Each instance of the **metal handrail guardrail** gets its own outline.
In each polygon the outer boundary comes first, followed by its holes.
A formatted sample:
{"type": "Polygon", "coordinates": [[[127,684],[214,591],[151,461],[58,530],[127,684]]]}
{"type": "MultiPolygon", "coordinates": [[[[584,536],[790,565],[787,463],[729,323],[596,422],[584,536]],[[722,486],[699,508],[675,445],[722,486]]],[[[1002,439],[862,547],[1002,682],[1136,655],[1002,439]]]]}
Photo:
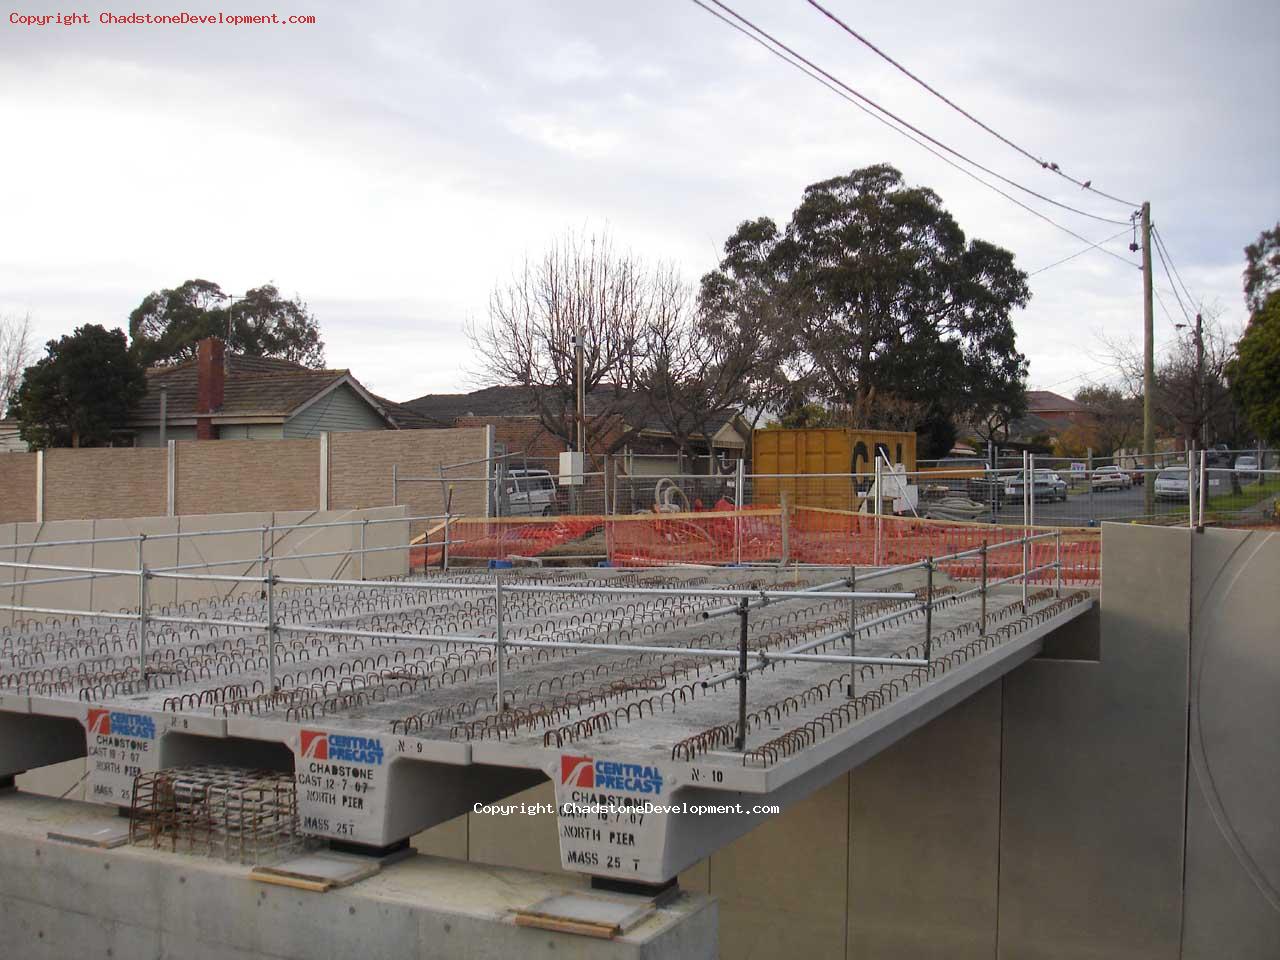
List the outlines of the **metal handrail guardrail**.
{"type": "MultiPolygon", "coordinates": [[[[502,570],[494,570],[492,584],[444,580],[359,580],[277,576],[273,558],[266,558],[262,576],[231,575],[148,568],[141,560],[136,571],[0,560],[0,568],[31,568],[78,574],[138,577],[137,612],[108,612],[0,603],[0,610],[52,616],[94,617],[138,622],[138,674],[144,686],[150,686],[146,651],[149,623],[207,625],[267,632],[268,690],[277,691],[276,670],[278,636],[283,633],[308,633],[421,642],[433,639],[428,635],[285,623],[276,616],[275,592],[278,585],[406,589],[490,593],[494,606],[494,637],[439,635],[441,641],[494,648],[496,660],[496,702],[501,713],[508,709],[505,674],[507,648],[623,651],[724,660],[738,658],[736,669],[706,680],[704,687],[736,680],[738,687],[738,718],[735,749],[745,751],[747,731],[746,710],[749,675],[777,661],[814,662],[855,665],[929,666],[932,652],[932,615],[935,602],[934,573],[939,565],[977,555],[981,557],[981,582],[975,590],[982,598],[980,631],[985,635],[987,593],[996,586],[1021,580],[1023,610],[1028,606],[1028,583],[1032,576],[1055,569],[1055,594],[1061,594],[1061,536],[1057,530],[998,542],[994,548],[1022,545],[1022,571],[992,582],[987,575],[988,545],[861,574],[851,566],[849,577],[802,590],[603,586],[503,583],[502,570]],[[738,648],[674,647],[581,641],[507,639],[504,631],[503,593],[664,597],[737,600],[731,607],[740,620],[738,648]],[[849,601],[849,628],[775,652],[757,650],[752,665],[748,643],[751,610],[768,602],[817,598],[849,601]],[[266,621],[192,617],[151,613],[147,587],[153,579],[262,585],[266,601],[266,621]],[[856,654],[855,640],[858,634],[888,620],[921,612],[925,613],[923,655],[919,657],[868,656],[856,654]],[[926,573],[925,597],[916,592],[856,590],[857,583],[921,567],[926,573]],[[857,616],[858,600],[915,600],[914,604],[859,624],[857,616]],[[1050,538],[1056,540],[1054,561],[1034,567],[1029,562],[1031,543],[1050,538]],[[849,654],[812,654],[814,648],[848,638],[849,654]],[[849,589],[828,589],[843,585],[849,589]]],[[[719,615],[725,608],[714,608],[709,613],[719,615]]]]}

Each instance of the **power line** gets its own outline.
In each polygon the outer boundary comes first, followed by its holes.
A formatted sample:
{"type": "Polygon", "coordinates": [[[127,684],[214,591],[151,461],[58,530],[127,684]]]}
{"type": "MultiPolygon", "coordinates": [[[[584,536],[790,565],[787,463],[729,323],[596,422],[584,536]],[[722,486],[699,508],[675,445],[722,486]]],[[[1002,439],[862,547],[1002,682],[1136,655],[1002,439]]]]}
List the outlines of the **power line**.
{"type": "MultiPolygon", "coordinates": [[[[698,0],[692,0],[693,3],[756,43],[775,56],[819,83],[873,119],[909,140],[963,174],[981,184],[1022,209],[1069,235],[1134,268],[1139,268],[1134,262],[1101,246],[1014,197],[960,165],[887,119],[869,109],[840,88],[844,84],[773,38],[763,31],[758,31],[782,49],[777,48],[698,0]],[[783,50],[791,54],[789,58],[783,50]]],[[[718,0],[710,0],[720,6],[718,0]]]]}
{"type": "MultiPolygon", "coordinates": [[[[1028,277],[1037,275],[1076,258],[1120,237],[1127,233],[1127,230],[1123,230],[1110,237],[1092,244],[1068,256],[1047,265],[1028,274],[1028,277]]],[[[1137,267],[1136,263],[1131,265],[1137,267]]]]}
{"type": "MultiPolygon", "coordinates": [[[[834,76],[719,0],[709,1],[776,46],[882,114],[943,150],[976,168],[1021,191],[1070,212],[1106,223],[1128,225],[1129,221],[1118,220],[1085,211],[1057,201],[1017,182],[985,166],[922,130],[834,76]]],[[[715,13],[700,0],[691,1],[709,13],[715,13]]]]}
{"type": "Polygon", "coordinates": [[[857,40],[919,85],[985,131],[1037,164],[1042,168],[1056,174],[1083,189],[1132,208],[1140,204],[1121,199],[1093,187],[1091,179],[1082,181],[1069,175],[1060,169],[1059,165],[1041,158],[994,129],[957,104],[896,60],[815,0],[806,0],[809,4],[857,40]]]}
{"type": "Polygon", "coordinates": [[[1194,297],[1183,281],[1178,270],[1173,262],[1172,256],[1168,249],[1167,244],[1157,229],[1153,226],[1153,234],[1159,247],[1163,249],[1163,256],[1167,259],[1168,267],[1172,269],[1173,274],[1176,278],[1184,293],[1186,293],[1188,303],[1193,305],[1199,302],[1198,298],[1194,297]]]}
{"type": "Polygon", "coordinates": [[[1170,284],[1177,303],[1189,325],[1192,321],[1190,313],[1184,303],[1173,278],[1163,246],[1154,230],[1153,235],[1155,239],[1155,248],[1170,284]]]}

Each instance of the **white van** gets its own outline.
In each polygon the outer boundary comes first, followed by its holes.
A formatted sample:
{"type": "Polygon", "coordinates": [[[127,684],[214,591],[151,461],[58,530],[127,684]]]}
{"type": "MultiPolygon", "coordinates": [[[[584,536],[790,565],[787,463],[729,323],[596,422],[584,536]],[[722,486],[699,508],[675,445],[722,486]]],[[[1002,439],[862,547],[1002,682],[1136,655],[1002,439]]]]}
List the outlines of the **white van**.
{"type": "Polygon", "coordinates": [[[507,472],[502,497],[501,514],[507,516],[551,516],[556,514],[556,483],[550,471],[538,469],[512,469],[507,472]]]}

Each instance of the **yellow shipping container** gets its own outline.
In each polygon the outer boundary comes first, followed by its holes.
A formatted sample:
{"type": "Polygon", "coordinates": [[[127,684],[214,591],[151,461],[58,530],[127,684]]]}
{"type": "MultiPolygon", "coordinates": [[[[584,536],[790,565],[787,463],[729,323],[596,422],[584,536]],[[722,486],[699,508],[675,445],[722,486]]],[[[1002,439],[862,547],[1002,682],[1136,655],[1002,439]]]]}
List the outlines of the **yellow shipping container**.
{"type": "Polygon", "coordinates": [[[757,430],[753,433],[752,462],[753,483],[751,500],[757,504],[778,504],[783,491],[788,492],[790,501],[796,505],[845,510],[857,510],[862,500],[849,474],[874,472],[874,458],[878,450],[892,463],[902,463],[909,472],[916,469],[916,435],[912,432],[880,431],[839,428],[786,429],[769,428],[757,430]]]}

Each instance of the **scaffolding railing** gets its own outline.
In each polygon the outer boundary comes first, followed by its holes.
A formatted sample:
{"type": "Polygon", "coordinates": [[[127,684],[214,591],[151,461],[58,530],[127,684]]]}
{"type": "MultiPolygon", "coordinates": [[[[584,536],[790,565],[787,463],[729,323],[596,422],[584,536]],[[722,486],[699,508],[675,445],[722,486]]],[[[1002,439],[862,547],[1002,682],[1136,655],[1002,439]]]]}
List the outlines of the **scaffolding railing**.
{"type": "Polygon", "coordinates": [[[0,609],[35,616],[98,617],[137,624],[136,660],[130,677],[119,678],[132,690],[148,691],[155,675],[148,658],[149,632],[153,624],[213,626],[266,633],[267,698],[284,694],[276,677],[285,635],[301,633],[419,643],[437,639],[461,647],[489,647],[496,662],[494,703],[500,715],[510,708],[506,675],[508,652],[519,649],[629,652],[737,662],[731,670],[705,681],[706,686],[736,681],[738,688],[738,727],[734,747],[745,751],[748,677],[778,661],[806,661],[845,665],[930,667],[934,645],[933,614],[938,598],[934,575],[940,571],[963,577],[972,572],[967,561],[978,557],[977,585],[963,595],[980,596],[981,632],[986,633],[988,592],[1002,585],[1020,583],[1022,612],[1029,610],[1029,584],[1052,580],[1054,596],[1062,596],[1062,533],[1055,530],[1022,536],[906,563],[862,570],[850,565],[848,575],[812,586],[796,589],[687,586],[651,586],[529,583],[505,579],[503,569],[492,569],[486,581],[419,578],[379,580],[278,576],[269,563],[262,576],[148,568],[140,556],[138,570],[3,560],[0,568],[24,568],[111,577],[136,577],[138,590],[135,610],[115,612],[0,603],[0,609]],[[706,617],[737,615],[740,625],[737,647],[673,647],[651,644],[580,640],[513,638],[504,630],[506,598],[528,594],[654,598],[728,602],[704,611],[706,617]],[[283,586],[457,592],[487,595],[493,607],[494,636],[416,634],[286,622],[276,607],[276,590],[283,586]],[[779,650],[749,649],[748,636],[752,612],[768,605],[815,597],[848,603],[848,627],[779,650]],[[154,611],[148,588],[156,580],[207,582],[258,587],[265,602],[264,619],[239,619],[176,615],[154,611]],[[858,621],[859,601],[907,601],[907,608],[892,615],[924,612],[923,635],[919,656],[873,656],[856,653],[855,639],[885,618],[858,621]],[[914,570],[924,571],[925,587],[913,591],[859,589],[872,581],[914,570]],[[1020,568],[1007,576],[991,579],[987,560],[992,551],[1007,551],[1019,548],[1020,568]],[[814,649],[848,639],[848,654],[814,653],[814,649]],[[1034,561],[1035,545],[1052,539],[1052,551],[1040,564],[1034,561]]]}

